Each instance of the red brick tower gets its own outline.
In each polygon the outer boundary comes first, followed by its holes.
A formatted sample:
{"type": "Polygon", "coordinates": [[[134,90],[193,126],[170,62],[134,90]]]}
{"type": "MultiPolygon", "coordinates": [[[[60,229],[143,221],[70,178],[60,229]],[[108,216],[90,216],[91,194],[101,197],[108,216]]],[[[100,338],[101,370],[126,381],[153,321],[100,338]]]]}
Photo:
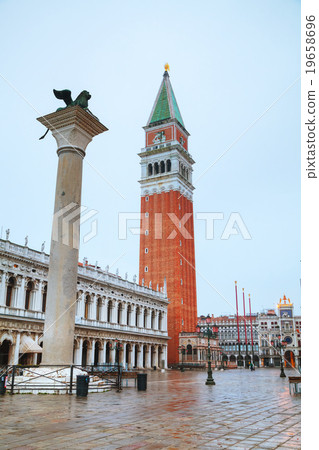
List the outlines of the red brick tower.
{"type": "Polygon", "coordinates": [[[183,122],[170,81],[168,72],[169,68],[166,64],[162,82],[147,124],[144,128],[146,133],[146,145],[139,155],[141,159],[141,225],[140,248],[139,282],[149,286],[150,282],[153,289],[164,287],[166,279],[167,295],[169,299],[168,314],[168,334],[170,338],[168,349],[168,364],[178,363],[179,332],[184,331],[194,331],[197,321],[197,308],[195,262],[193,209],[192,194],[194,188],[192,184],[192,167],[194,161],[188,151],[188,133],[183,122]]]}

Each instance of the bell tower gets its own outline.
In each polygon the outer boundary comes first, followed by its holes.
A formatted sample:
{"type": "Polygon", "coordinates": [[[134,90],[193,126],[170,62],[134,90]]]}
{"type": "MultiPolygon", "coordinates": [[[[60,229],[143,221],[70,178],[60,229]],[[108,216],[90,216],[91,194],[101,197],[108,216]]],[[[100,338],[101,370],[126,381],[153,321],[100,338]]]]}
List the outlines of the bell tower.
{"type": "Polygon", "coordinates": [[[167,63],[160,87],[147,124],[144,128],[146,135],[145,147],[139,154],[141,161],[141,224],[140,247],[139,278],[140,284],[151,285],[153,289],[162,288],[166,289],[169,301],[168,312],[168,334],[170,338],[168,345],[168,364],[178,363],[179,332],[184,331],[194,331],[197,323],[197,306],[194,237],[192,167],[195,162],[188,150],[188,140],[189,134],[185,127],[170,81],[167,63]]]}

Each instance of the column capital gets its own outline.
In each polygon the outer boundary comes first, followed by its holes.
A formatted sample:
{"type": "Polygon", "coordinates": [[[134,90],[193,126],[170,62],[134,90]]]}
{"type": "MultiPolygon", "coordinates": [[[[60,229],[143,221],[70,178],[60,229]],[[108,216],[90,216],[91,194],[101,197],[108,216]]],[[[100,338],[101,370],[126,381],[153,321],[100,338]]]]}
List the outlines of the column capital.
{"type": "Polygon", "coordinates": [[[58,145],[58,155],[63,151],[76,151],[84,157],[86,148],[93,137],[103,132],[108,130],[97,118],[79,106],[72,106],[36,119],[51,131],[58,145]]]}

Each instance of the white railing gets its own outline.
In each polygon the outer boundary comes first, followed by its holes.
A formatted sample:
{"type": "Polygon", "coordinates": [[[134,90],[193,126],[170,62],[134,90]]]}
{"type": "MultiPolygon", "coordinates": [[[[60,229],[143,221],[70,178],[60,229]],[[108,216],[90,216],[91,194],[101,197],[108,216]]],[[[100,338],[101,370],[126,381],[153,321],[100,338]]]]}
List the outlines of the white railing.
{"type": "Polygon", "coordinates": [[[137,293],[139,293],[159,299],[165,300],[166,296],[164,292],[152,290],[152,289],[146,286],[142,286],[128,280],[122,279],[121,277],[91,266],[78,266],[78,274],[84,276],[92,278],[102,283],[104,282],[116,287],[120,287],[125,288],[129,290],[133,290],[137,293]]]}
{"type": "Polygon", "coordinates": [[[103,328],[110,331],[120,331],[124,332],[137,333],[145,335],[151,335],[163,337],[167,337],[168,335],[167,331],[136,327],[137,326],[131,326],[122,324],[118,324],[103,322],[95,320],[82,318],[77,316],[75,320],[75,325],[81,325],[85,326],[103,328]]]}
{"type": "Polygon", "coordinates": [[[45,317],[43,312],[37,311],[28,310],[0,305],[0,315],[13,316],[24,318],[37,319],[44,320],[45,317]]]}
{"type": "Polygon", "coordinates": [[[9,252],[16,255],[21,256],[35,260],[47,264],[49,264],[49,255],[48,255],[43,252],[33,250],[25,246],[21,246],[17,244],[12,243],[9,241],[0,240],[0,248],[1,250],[9,252]]]}

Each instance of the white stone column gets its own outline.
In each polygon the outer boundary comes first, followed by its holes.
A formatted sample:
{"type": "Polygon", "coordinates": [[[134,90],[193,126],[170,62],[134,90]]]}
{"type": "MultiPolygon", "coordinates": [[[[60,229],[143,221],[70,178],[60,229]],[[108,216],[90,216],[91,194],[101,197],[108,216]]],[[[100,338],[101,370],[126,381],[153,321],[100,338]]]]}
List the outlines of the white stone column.
{"type": "Polygon", "coordinates": [[[100,317],[100,321],[102,322],[106,322],[106,303],[105,298],[101,298],[100,300],[101,302],[100,317]]]}
{"type": "Polygon", "coordinates": [[[139,309],[139,313],[137,319],[137,327],[139,327],[139,328],[143,326],[143,316],[144,312],[142,308],[140,306],[139,309]]]}
{"type": "Polygon", "coordinates": [[[149,329],[151,328],[151,310],[149,309],[147,309],[147,317],[146,324],[146,328],[149,329]]]}
{"type": "Polygon", "coordinates": [[[157,367],[159,367],[159,346],[157,345],[155,346],[154,359],[154,365],[157,367]]]}
{"type": "Polygon", "coordinates": [[[137,367],[140,368],[138,369],[143,368],[143,345],[139,345],[139,350],[137,354],[137,367]]]}
{"type": "Polygon", "coordinates": [[[157,310],[155,310],[154,325],[154,330],[159,330],[159,311],[157,310]]]}
{"type": "Polygon", "coordinates": [[[111,322],[112,323],[114,324],[117,323],[117,314],[118,302],[113,299],[112,301],[112,305],[111,316],[112,317],[111,322]]]}
{"type": "Polygon", "coordinates": [[[74,364],[76,365],[80,365],[82,364],[82,360],[83,342],[83,338],[81,337],[79,337],[78,340],[79,343],[78,348],[75,349],[74,364]]]}
{"type": "Polygon", "coordinates": [[[88,363],[89,365],[93,365],[94,363],[95,344],[95,339],[92,339],[91,342],[91,346],[88,350],[88,359],[87,357],[88,363]]]}
{"type": "Polygon", "coordinates": [[[0,305],[5,305],[6,301],[6,272],[2,271],[0,271],[0,305]]]}
{"type": "Polygon", "coordinates": [[[127,321],[126,323],[127,315],[127,303],[122,302],[122,308],[120,322],[121,325],[126,325],[127,321]]]}
{"type": "Polygon", "coordinates": [[[32,292],[31,305],[30,309],[36,311],[42,311],[42,281],[37,281],[33,284],[35,284],[35,288],[32,292]]]}
{"type": "Polygon", "coordinates": [[[13,290],[13,297],[12,306],[16,307],[17,308],[24,309],[25,307],[25,297],[26,293],[25,286],[25,277],[17,277],[16,280],[16,285],[14,289],[13,290]]]}
{"type": "Polygon", "coordinates": [[[102,352],[100,356],[99,357],[99,362],[104,365],[105,363],[106,365],[106,351],[107,341],[105,340],[103,340],[103,343],[101,352],[102,352]]]}
{"type": "Polygon", "coordinates": [[[131,310],[129,321],[129,326],[135,326],[135,306],[134,304],[130,304],[131,310]]]}
{"type": "Polygon", "coordinates": [[[19,331],[16,335],[16,339],[15,343],[13,359],[13,364],[15,365],[19,364],[19,357],[20,339],[20,334],[19,331]]]}
{"type": "Polygon", "coordinates": [[[96,320],[97,301],[97,297],[96,295],[92,293],[90,296],[91,297],[91,301],[89,305],[89,319],[96,320]]]}
{"type": "Polygon", "coordinates": [[[127,364],[126,357],[126,345],[127,345],[126,343],[122,343],[122,352],[120,352],[120,354],[122,353],[120,362],[122,363],[124,369],[126,366],[126,362],[127,364]]]}
{"type": "Polygon", "coordinates": [[[136,344],[134,343],[132,343],[131,346],[131,368],[135,367],[136,364],[135,359],[135,348],[136,344]]]}
{"type": "Polygon", "coordinates": [[[115,345],[113,341],[111,341],[111,346],[112,346],[110,350],[110,364],[113,365],[115,364],[115,345]]]}
{"type": "Polygon", "coordinates": [[[147,347],[145,361],[145,368],[151,368],[151,347],[149,344],[147,347]]]}
{"type": "Polygon", "coordinates": [[[75,306],[77,287],[78,265],[80,234],[80,216],[83,160],[87,146],[94,136],[106,131],[105,127],[92,115],[79,106],[68,107],[38,119],[44,126],[50,129],[57,142],[59,159],[56,186],[53,224],[52,229],[48,283],[47,305],[45,319],[42,363],[60,365],[71,364],[73,359],[74,331],[75,327],[75,306]]]}
{"type": "Polygon", "coordinates": [[[164,368],[167,369],[167,347],[165,344],[162,348],[163,350],[162,355],[162,359],[164,359],[164,368]]]}

